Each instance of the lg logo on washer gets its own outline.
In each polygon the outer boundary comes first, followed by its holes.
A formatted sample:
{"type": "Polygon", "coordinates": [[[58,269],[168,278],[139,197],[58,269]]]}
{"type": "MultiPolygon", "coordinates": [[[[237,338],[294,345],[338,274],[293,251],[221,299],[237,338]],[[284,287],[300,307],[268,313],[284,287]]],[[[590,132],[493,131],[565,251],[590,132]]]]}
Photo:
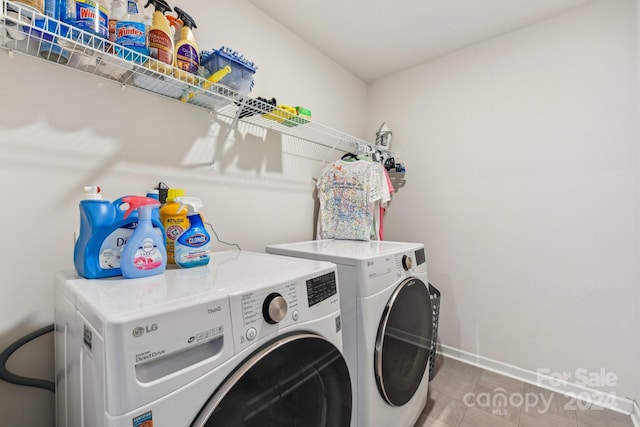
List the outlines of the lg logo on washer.
{"type": "Polygon", "coordinates": [[[134,327],[133,333],[132,331],[133,336],[137,338],[142,336],[145,332],[148,333],[158,330],[158,326],[157,324],[153,324],[142,327],[144,326],[139,326],[135,328],[134,327]]]}

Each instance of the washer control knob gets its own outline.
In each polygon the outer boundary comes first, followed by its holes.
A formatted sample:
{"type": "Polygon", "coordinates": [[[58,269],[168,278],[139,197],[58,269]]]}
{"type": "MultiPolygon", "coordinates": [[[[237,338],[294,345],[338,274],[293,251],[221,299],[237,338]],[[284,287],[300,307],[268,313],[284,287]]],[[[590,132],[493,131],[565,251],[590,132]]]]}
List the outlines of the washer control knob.
{"type": "Polygon", "coordinates": [[[402,265],[405,271],[406,271],[410,270],[413,266],[413,263],[412,258],[406,255],[403,255],[402,260],[402,265]]]}
{"type": "Polygon", "coordinates": [[[268,295],[265,299],[263,305],[263,316],[266,321],[271,324],[275,324],[279,322],[284,319],[287,313],[288,305],[284,297],[278,293],[275,292],[268,295]]]}
{"type": "Polygon", "coordinates": [[[246,335],[245,335],[248,340],[251,341],[256,338],[257,334],[257,330],[255,328],[251,328],[246,331],[246,335]]]}

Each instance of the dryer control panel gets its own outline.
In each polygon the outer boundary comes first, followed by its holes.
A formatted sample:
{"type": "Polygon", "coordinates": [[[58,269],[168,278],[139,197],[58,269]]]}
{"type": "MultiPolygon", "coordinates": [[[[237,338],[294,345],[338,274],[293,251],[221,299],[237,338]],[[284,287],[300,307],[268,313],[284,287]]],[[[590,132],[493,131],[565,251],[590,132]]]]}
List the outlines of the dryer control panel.
{"type": "Polygon", "coordinates": [[[422,281],[427,282],[427,267],[426,258],[423,245],[422,246],[390,254],[371,258],[359,262],[357,271],[358,279],[361,283],[365,283],[368,285],[358,287],[357,292],[360,297],[366,297],[377,293],[385,289],[390,285],[410,276],[419,276],[422,281]]]}

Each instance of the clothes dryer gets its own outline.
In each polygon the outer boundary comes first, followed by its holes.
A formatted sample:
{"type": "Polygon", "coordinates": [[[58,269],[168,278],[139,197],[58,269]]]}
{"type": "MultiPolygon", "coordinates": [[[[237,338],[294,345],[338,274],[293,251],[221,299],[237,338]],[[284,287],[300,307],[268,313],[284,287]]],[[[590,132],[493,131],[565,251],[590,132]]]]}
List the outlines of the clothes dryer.
{"type": "Polygon", "coordinates": [[[344,351],[354,387],[352,427],[413,427],[426,402],[428,387],[429,355],[431,348],[433,313],[428,286],[426,257],[423,244],[382,241],[320,240],[288,244],[270,245],[265,249],[269,253],[332,262],[337,264],[343,326],[344,351]]]}
{"type": "Polygon", "coordinates": [[[342,354],[341,324],[336,265],[248,252],[215,252],[208,266],[182,270],[168,270],[162,275],[130,280],[85,280],[73,272],[57,273],[55,286],[56,427],[145,427],[160,426],[183,427],[292,427],[296,426],[347,427],[350,422],[352,397],[348,369],[342,354]]]}

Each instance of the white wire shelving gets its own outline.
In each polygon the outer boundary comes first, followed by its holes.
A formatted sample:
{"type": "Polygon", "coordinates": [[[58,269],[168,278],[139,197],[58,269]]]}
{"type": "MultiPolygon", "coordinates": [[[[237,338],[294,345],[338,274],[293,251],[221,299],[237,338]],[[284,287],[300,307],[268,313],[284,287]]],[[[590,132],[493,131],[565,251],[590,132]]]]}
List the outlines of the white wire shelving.
{"type": "Polygon", "coordinates": [[[294,118],[286,111],[221,84],[211,83],[199,76],[173,73],[178,69],[171,67],[165,69],[155,60],[90,33],[81,30],[44,15],[36,13],[19,3],[5,0],[2,4],[0,26],[0,47],[12,55],[16,52],[78,70],[128,86],[134,86],[179,102],[187,103],[232,120],[234,126],[240,121],[275,131],[334,149],[348,151],[377,150],[374,144],[311,120],[294,118]]]}

